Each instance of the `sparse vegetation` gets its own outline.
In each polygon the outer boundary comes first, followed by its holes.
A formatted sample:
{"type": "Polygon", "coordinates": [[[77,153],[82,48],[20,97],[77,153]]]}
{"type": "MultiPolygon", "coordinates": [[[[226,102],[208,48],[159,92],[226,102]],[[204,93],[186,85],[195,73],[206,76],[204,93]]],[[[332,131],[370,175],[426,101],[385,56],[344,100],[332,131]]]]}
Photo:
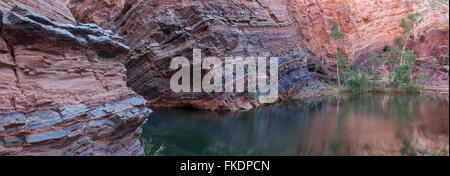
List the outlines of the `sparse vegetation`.
{"type": "Polygon", "coordinates": [[[344,39],[345,35],[346,34],[341,33],[339,29],[339,25],[336,21],[334,24],[333,22],[331,37],[335,40],[340,40],[344,39]]]}
{"type": "Polygon", "coordinates": [[[402,19],[400,23],[400,26],[404,29],[403,34],[404,32],[404,36],[402,37],[397,37],[395,42],[397,43],[397,41],[403,44],[402,49],[402,51],[400,59],[400,64],[404,64],[404,60],[406,52],[406,48],[412,32],[413,32],[418,23],[421,22],[422,19],[419,17],[423,16],[421,14],[417,12],[418,13],[409,14],[407,18],[408,19],[402,19]]]}
{"type": "Polygon", "coordinates": [[[154,145],[151,139],[144,138],[146,137],[141,137],[140,140],[142,146],[145,154],[147,156],[160,156],[161,154],[166,148],[164,145],[160,145],[159,147],[155,146],[155,143],[154,145]]]}
{"type": "MultiPolygon", "coordinates": [[[[359,94],[370,91],[380,92],[381,91],[385,91],[385,84],[382,84],[379,75],[372,75],[377,68],[387,63],[394,75],[389,75],[389,83],[396,92],[415,94],[420,92],[420,88],[418,84],[426,82],[427,76],[425,73],[421,73],[416,82],[412,79],[412,69],[414,68],[417,57],[413,50],[407,50],[406,47],[408,45],[409,37],[414,29],[421,20],[421,13],[413,13],[415,14],[410,14],[405,18],[400,21],[400,25],[404,30],[404,36],[397,36],[394,41],[396,45],[385,45],[384,51],[388,53],[381,53],[373,55],[369,59],[369,66],[365,71],[359,70],[358,64],[354,63],[349,66],[344,55],[339,48],[336,54],[338,73],[338,81],[339,83],[343,82],[345,88],[353,94],[359,94]],[[402,46],[401,50],[398,46],[402,46]]],[[[345,35],[340,33],[338,29],[338,25],[334,24],[332,29],[333,31],[331,35],[334,39],[342,39],[345,35]]],[[[436,62],[434,59],[432,63],[436,62]]]]}
{"type": "MultiPolygon", "coordinates": [[[[337,61],[336,68],[337,66],[337,73],[338,85],[341,86],[341,82],[340,75],[339,71],[342,66],[346,65],[347,59],[340,48],[338,48],[335,57],[337,61]]],[[[341,33],[339,29],[339,24],[336,22],[334,22],[332,27],[332,31],[330,35],[335,41],[343,41],[345,37],[345,34],[341,33]]]]}

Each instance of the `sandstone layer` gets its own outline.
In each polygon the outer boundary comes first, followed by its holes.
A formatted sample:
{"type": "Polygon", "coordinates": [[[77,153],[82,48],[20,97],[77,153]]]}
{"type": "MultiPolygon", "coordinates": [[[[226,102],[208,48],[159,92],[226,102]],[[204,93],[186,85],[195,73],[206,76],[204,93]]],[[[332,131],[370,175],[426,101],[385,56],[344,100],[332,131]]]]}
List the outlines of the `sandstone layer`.
{"type": "MultiPolygon", "coordinates": [[[[192,48],[203,49],[205,56],[275,56],[294,59],[289,61],[290,71],[284,71],[283,63],[280,63],[280,78],[281,93],[287,95],[294,90],[318,80],[312,77],[329,77],[327,71],[336,74],[336,62],[334,58],[337,48],[341,48],[348,57],[350,62],[357,62],[366,66],[370,57],[376,54],[382,53],[385,45],[394,43],[395,37],[401,36],[403,30],[400,26],[400,21],[413,13],[420,13],[423,19],[411,34],[409,48],[413,49],[420,58],[417,64],[424,66],[415,68],[413,78],[418,77],[421,72],[427,72],[429,81],[425,84],[441,86],[448,86],[448,4],[440,0],[411,1],[401,0],[396,1],[388,0],[287,0],[225,1],[221,0],[207,1],[192,0],[174,1],[110,0],[91,1],[70,0],[69,6],[77,21],[93,22],[110,29],[123,37],[132,50],[128,67],[128,85],[149,100],[149,105],[178,106],[191,106],[203,109],[245,109],[257,106],[254,102],[246,101],[243,94],[170,94],[168,79],[173,72],[168,69],[171,57],[180,56],[192,57],[192,48]],[[311,60],[318,61],[325,65],[326,70],[319,70],[319,76],[315,73],[310,73],[315,64],[306,67],[297,63],[297,55],[306,56],[311,60]],[[330,36],[334,22],[338,24],[340,31],[346,35],[342,41],[336,41],[330,36]],[[432,65],[432,58],[438,58],[438,67],[432,65]]],[[[384,66],[378,70],[386,79],[392,70],[384,66]]]]}
{"type": "Polygon", "coordinates": [[[75,23],[75,20],[71,12],[65,5],[63,2],[65,0],[56,0],[59,2],[55,2],[55,0],[0,0],[0,8],[7,9],[11,9],[17,5],[35,12],[46,17],[52,21],[60,23],[75,23]]]}
{"type": "MultiPolygon", "coordinates": [[[[324,60],[327,59],[333,62],[334,53],[339,46],[349,56],[350,60],[354,61],[358,59],[383,48],[384,44],[393,44],[395,37],[401,36],[403,30],[400,25],[401,19],[405,19],[409,14],[420,13],[422,20],[412,33],[411,40],[423,42],[423,38],[429,35],[442,40],[434,40],[428,43],[436,46],[418,47],[413,47],[420,57],[434,56],[438,58],[448,53],[448,46],[443,43],[448,40],[449,20],[449,13],[448,2],[441,0],[428,0],[420,1],[398,0],[394,1],[390,0],[326,0],[322,1],[310,0],[283,0],[274,2],[275,6],[267,6],[267,8],[274,17],[281,12],[286,14],[287,8],[282,6],[289,6],[292,12],[288,14],[299,23],[303,36],[302,40],[306,45],[318,59],[324,60]],[[343,42],[333,40],[330,36],[331,30],[334,23],[338,24],[341,32],[346,35],[343,42]],[[433,53],[428,51],[419,51],[419,50],[439,50],[433,53]]],[[[69,4],[71,10],[75,15],[77,21],[97,23],[104,27],[114,29],[121,29],[122,27],[119,21],[125,14],[142,13],[139,9],[132,9],[134,4],[143,5],[136,0],[104,0],[96,1],[86,0],[82,1],[76,0],[72,0],[69,4]]],[[[262,3],[268,0],[261,0],[262,3]]],[[[155,3],[156,7],[160,3],[155,3]]],[[[160,5],[164,6],[164,2],[160,5]]]]}
{"type": "MultiPolygon", "coordinates": [[[[115,13],[110,25],[117,34],[125,38],[126,42],[131,48],[132,52],[127,63],[128,85],[135,91],[149,100],[149,104],[153,106],[192,107],[211,110],[228,110],[251,109],[256,107],[260,104],[251,97],[250,93],[175,93],[170,90],[169,81],[175,70],[169,70],[171,59],[177,56],[184,56],[192,60],[194,48],[201,49],[203,53],[202,58],[213,56],[220,58],[223,62],[225,57],[250,56],[279,57],[279,92],[283,97],[303,87],[310,86],[316,80],[329,80],[330,78],[326,70],[312,55],[303,43],[302,35],[298,21],[293,18],[292,7],[288,2],[281,0],[273,1],[143,1],[125,1],[123,9],[115,13]]],[[[84,8],[89,2],[85,0],[81,6],[71,6],[75,14],[85,14],[84,8]]],[[[209,70],[203,70],[204,75],[209,70]]],[[[124,1],[115,1],[120,4],[124,1]]],[[[77,16],[84,20],[83,16],[77,16]]],[[[93,17],[87,15],[88,19],[93,17]]]]}
{"type": "MultiPolygon", "coordinates": [[[[295,10],[298,18],[302,23],[301,27],[308,47],[321,61],[327,65],[331,72],[335,72],[336,69],[334,56],[338,48],[342,49],[351,62],[358,62],[366,70],[370,57],[374,55],[384,53],[383,49],[386,44],[394,45],[394,38],[405,35],[403,33],[404,29],[400,25],[401,19],[407,19],[409,14],[420,13],[420,21],[410,34],[408,49],[413,49],[419,58],[419,61],[415,64],[422,67],[415,67],[413,73],[413,78],[417,78],[421,72],[428,74],[426,86],[441,86],[448,87],[449,81],[448,75],[449,45],[449,10],[448,3],[441,0],[426,0],[420,1],[398,0],[394,1],[390,0],[327,0],[323,1],[307,0],[292,0],[296,6],[295,10]],[[335,22],[339,25],[339,29],[345,36],[343,40],[334,40],[330,35],[332,32],[332,27],[335,22]],[[434,57],[437,61],[437,65],[433,66],[432,61],[434,57]]],[[[378,69],[378,75],[387,80],[393,69],[387,66],[386,60],[384,66],[378,69]]]]}
{"type": "Polygon", "coordinates": [[[95,24],[71,24],[70,16],[62,1],[22,1],[6,2],[0,1],[0,35],[0,155],[142,155],[143,152],[138,139],[141,133],[141,128],[151,110],[145,107],[146,101],[127,88],[125,82],[126,78],[124,64],[129,48],[120,42],[121,38],[109,31],[105,31],[95,24]],[[14,2],[25,6],[13,6],[14,2]],[[38,10],[35,13],[29,9],[38,10]]]}

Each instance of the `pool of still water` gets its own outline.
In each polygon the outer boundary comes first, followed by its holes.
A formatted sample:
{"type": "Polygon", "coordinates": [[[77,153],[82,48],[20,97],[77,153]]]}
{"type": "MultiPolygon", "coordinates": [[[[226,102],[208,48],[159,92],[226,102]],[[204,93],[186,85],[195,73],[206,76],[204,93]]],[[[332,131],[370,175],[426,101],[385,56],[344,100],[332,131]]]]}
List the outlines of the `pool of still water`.
{"type": "Polygon", "coordinates": [[[210,155],[219,156],[223,155],[242,156],[276,156],[369,155],[448,155],[449,131],[449,101],[448,94],[432,94],[417,96],[378,95],[368,95],[360,97],[345,96],[294,102],[262,108],[249,112],[216,112],[187,109],[155,109],[143,129],[142,139],[146,140],[147,150],[151,149],[150,153],[155,151],[162,146],[164,150],[158,151],[158,155],[169,156],[204,156],[210,155]]]}

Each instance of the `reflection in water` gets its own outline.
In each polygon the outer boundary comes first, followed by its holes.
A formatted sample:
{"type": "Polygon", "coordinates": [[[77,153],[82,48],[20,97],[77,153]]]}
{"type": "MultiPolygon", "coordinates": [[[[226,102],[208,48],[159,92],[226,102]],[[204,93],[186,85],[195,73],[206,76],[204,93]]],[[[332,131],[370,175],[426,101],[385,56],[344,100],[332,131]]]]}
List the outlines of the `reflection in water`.
{"type": "Polygon", "coordinates": [[[167,148],[161,155],[323,155],[448,155],[449,115],[449,104],[448,95],[426,95],[417,97],[384,95],[369,95],[362,97],[349,97],[329,98],[299,103],[292,103],[264,108],[250,112],[218,112],[200,111],[183,109],[157,110],[150,116],[149,121],[144,127],[144,133],[143,137],[151,139],[157,145],[163,145],[167,148]]]}

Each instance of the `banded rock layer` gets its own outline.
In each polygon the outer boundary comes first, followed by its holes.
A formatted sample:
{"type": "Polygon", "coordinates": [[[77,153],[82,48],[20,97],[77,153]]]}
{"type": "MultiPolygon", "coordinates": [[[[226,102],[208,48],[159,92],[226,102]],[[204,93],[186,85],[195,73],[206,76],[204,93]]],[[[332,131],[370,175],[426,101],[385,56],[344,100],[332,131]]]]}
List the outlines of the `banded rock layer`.
{"type": "Polygon", "coordinates": [[[71,24],[75,23],[75,20],[71,12],[65,5],[63,2],[65,0],[56,0],[59,2],[55,2],[55,0],[0,0],[0,8],[5,9],[11,9],[16,6],[20,6],[24,8],[28,9],[46,17],[52,21],[60,23],[71,23],[71,24]]]}
{"type": "MultiPolygon", "coordinates": [[[[317,71],[323,77],[327,77],[327,70],[336,73],[336,62],[334,58],[337,48],[341,48],[351,61],[364,64],[373,55],[382,52],[385,44],[393,44],[395,37],[401,36],[403,30],[400,26],[400,20],[413,13],[420,13],[423,20],[412,33],[408,47],[414,50],[421,59],[418,63],[426,62],[425,70],[416,69],[414,78],[422,71],[428,73],[430,84],[448,86],[448,4],[441,0],[410,1],[404,0],[326,0],[322,1],[310,0],[248,0],[244,1],[226,0],[202,1],[198,0],[166,1],[120,0],[102,0],[98,1],[86,0],[70,0],[70,7],[77,21],[94,22],[112,30],[125,38],[126,42],[132,49],[128,71],[128,85],[149,100],[151,105],[176,106],[192,106],[203,109],[239,109],[258,105],[243,99],[243,94],[172,94],[168,88],[169,75],[174,74],[168,69],[171,57],[180,56],[192,57],[192,47],[204,50],[204,57],[209,56],[276,56],[294,59],[289,62],[293,71],[291,75],[298,74],[298,80],[283,73],[283,63],[280,63],[280,79],[291,85],[286,85],[281,81],[281,93],[285,95],[315,80],[307,70],[315,70],[310,67],[297,64],[294,56],[305,55],[324,64],[326,69],[317,71]],[[333,41],[330,36],[333,23],[339,24],[340,31],[346,34],[343,42],[333,41]],[[438,59],[439,68],[431,68],[431,61],[433,57],[438,59]]],[[[382,72],[387,74],[393,70],[385,69],[382,72]]]]}
{"type": "MultiPolygon", "coordinates": [[[[212,55],[224,61],[224,57],[250,57],[279,57],[279,91],[282,99],[301,88],[317,84],[316,80],[329,80],[330,78],[324,67],[316,61],[303,42],[299,24],[293,17],[291,4],[285,0],[267,1],[222,1],[218,0],[208,1],[198,1],[194,0],[184,1],[148,1],[138,0],[136,1],[116,1],[117,3],[124,4],[122,9],[112,15],[110,27],[119,35],[125,38],[126,42],[132,49],[132,53],[127,63],[127,69],[128,85],[139,94],[144,96],[152,106],[189,107],[212,110],[230,110],[251,109],[260,105],[258,101],[254,101],[250,93],[175,93],[170,90],[169,80],[176,70],[169,70],[171,59],[178,56],[184,56],[192,60],[194,47],[203,51],[202,59],[212,55]]],[[[79,7],[85,7],[90,1],[71,1],[73,14],[90,14],[79,7]]],[[[203,70],[203,75],[209,70],[203,70]]],[[[81,15],[81,20],[86,19],[81,15]]],[[[93,19],[91,15],[86,16],[93,19]]]]}
{"type": "MultiPolygon", "coordinates": [[[[279,7],[287,5],[291,11],[288,15],[297,20],[303,35],[302,40],[306,45],[318,59],[333,61],[333,57],[337,47],[342,48],[352,61],[363,58],[383,48],[384,44],[393,44],[395,37],[401,36],[403,30],[400,26],[400,21],[412,13],[420,13],[423,20],[411,35],[411,40],[422,44],[425,38],[433,38],[433,42],[429,42],[425,45],[418,46],[414,45],[409,46],[417,52],[419,57],[433,56],[437,58],[448,56],[448,44],[443,43],[448,40],[449,22],[449,11],[448,2],[441,0],[412,1],[408,0],[327,0],[322,1],[310,0],[287,0],[275,1],[269,7],[263,4],[271,2],[266,0],[256,1],[271,12],[271,16],[275,17],[279,14],[286,13],[287,8],[279,7]],[[333,41],[330,36],[331,30],[334,23],[339,24],[340,31],[346,35],[344,43],[333,41]]],[[[97,23],[104,27],[114,29],[122,29],[124,22],[120,22],[123,16],[127,17],[134,13],[140,13],[144,11],[132,7],[136,4],[143,5],[139,0],[101,0],[97,1],[87,0],[73,0],[69,4],[71,10],[75,15],[77,21],[97,23]]],[[[161,4],[156,2],[155,7],[161,4]]],[[[239,12],[233,15],[239,16],[239,12]]],[[[188,0],[182,3],[189,3],[188,0]]]]}
{"type": "MultiPolygon", "coordinates": [[[[0,83],[0,155],[142,155],[143,151],[138,139],[141,133],[141,128],[151,111],[145,105],[146,101],[126,87],[124,62],[129,48],[120,42],[121,38],[109,31],[105,31],[95,24],[69,24],[57,23],[44,16],[27,9],[28,7],[16,6],[6,9],[2,7],[11,7],[9,0],[5,5],[1,2],[0,17],[0,83]]],[[[66,10],[61,0],[47,4],[43,2],[29,9],[47,9],[42,11],[57,11],[61,16],[55,15],[55,19],[62,19],[66,10]],[[60,7],[65,10],[59,11],[60,7]]],[[[33,4],[33,2],[23,1],[23,4],[33,4]]]]}

